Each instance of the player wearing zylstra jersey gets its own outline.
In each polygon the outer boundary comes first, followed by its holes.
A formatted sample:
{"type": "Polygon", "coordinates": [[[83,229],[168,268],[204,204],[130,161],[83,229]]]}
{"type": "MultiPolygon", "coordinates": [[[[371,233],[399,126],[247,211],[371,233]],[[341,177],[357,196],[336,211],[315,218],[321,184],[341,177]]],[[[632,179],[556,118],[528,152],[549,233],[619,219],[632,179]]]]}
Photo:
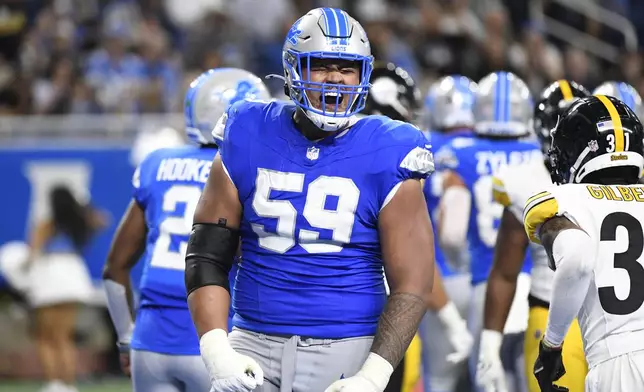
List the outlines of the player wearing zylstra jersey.
{"type": "MultiPolygon", "coordinates": [[[[532,256],[531,286],[528,298],[530,309],[527,328],[524,339],[524,359],[529,391],[540,392],[536,378],[530,375],[538,353],[539,343],[546,326],[552,284],[553,272],[549,269],[545,250],[539,244],[530,244],[522,225],[523,207],[527,199],[537,191],[552,184],[548,170],[543,161],[535,160],[526,165],[510,166],[501,169],[493,179],[495,200],[504,206],[504,210],[495,247],[495,259],[488,281],[486,296],[484,327],[481,337],[481,347],[477,372],[477,382],[483,389],[499,392],[507,391],[500,353],[503,329],[515,292],[516,284],[527,250],[532,256]]],[[[560,115],[575,101],[590,94],[584,87],[572,81],[560,80],[553,83],[544,90],[534,108],[534,130],[541,143],[543,153],[546,157],[551,142],[550,132],[556,125],[560,115]]],[[[564,361],[568,372],[559,382],[573,391],[582,391],[587,370],[578,324],[575,322],[568,333],[564,361]]]]}
{"type": "MultiPolygon", "coordinates": [[[[440,249],[435,245],[436,263],[441,272],[448,274],[448,278],[443,279],[440,274],[435,272],[432,299],[429,305],[429,310],[418,333],[424,334],[422,339],[423,369],[431,369],[431,374],[425,373],[423,379],[431,391],[450,391],[457,382],[463,362],[468,356],[471,350],[473,339],[467,330],[466,323],[459,313],[459,307],[451,301],[453,295],[462,300],[459,304],[469,301],[469,278],[465,276],[465,291],[462,284],[454,287],[450,272],[443,258],[439,259],[440,249]]],[[[420,93],[411,77],[405,70],[390,63],[376,63],[370,81],[372,86],[362,113],[367,115],[382,114],[392,119],[412,123],[416,120],[415,112],[420,105],[420,93]]],[[[421,351],[421,340],[416,336],[412,342],[401,364],[394,371],[385,392],[408,392],[414,389],[420,377],[421,351]]],[[[466,112],[469,104],[469,117],[461,118],[464,125],[472,121],[471,104],[473,96],[469,79],[463,77],[455,80],[460,88],[451,88],[447,86],[436,95],[436,102],[439,107],[441,116],[453,114],[455,111],[466,112]],[[459,104],[448,105],[446,101],[452,99],[459,104]]],[[[423,187],[429,212],[438,205],[438,198],[431,193],[432,198],[428,198],[428,189],[434,189],[427,184],[435,179],[435,174],[426,180],[423,187]]],[[[457,126],[458,116],[452,115],[448,121],[457,126]]]]}
{"type": "MultiPolygon", "coordinates": [[[[440,247],[449,259],[456,261],[464,248],[468,248],[472,281],[472,289],[468,327],[476,339],[475,348],[469,362],[470,374],[475,378],[478,355],[478,341],[482,328],[486,282],[491,268],[498,227],[504,208],[493,200],[493,178],[503,167],[524,164],[534,161],[542,161],[542,155],[537,145],[520,139],[528,135],[533,105],[531,96],[525,83],[513,73],[495,72],[482,79],[478,84],[474,102],[475,137],[458,137],[451,140],[435,154],[438,170],[443,172],[443,195],[440,202],[440,215],[447,218],[438,220],[438,232],[440,247]]],[[[514,379],[513,384],[523,385],[523,368],[520,364],[523,336],[527,323],[528,311],[527,296],[529,288],[529,263],[525,263],[520,278],[512,309],[504,328],[507,342],[504,346],[508,353],[504,354],[506,374],[514,379]]]]}
{"type": "Polygon", "coordinates": [[[599,95],[580,99],[564,112],[552,134],[552,142],[549,154],[552,179],[558,185],[544,188],[526,201],[523,216],[525,230],[530,240],[543,246],[554,274],[547,325],[534,366],[534,374],[542,391],[569,391],[556,383],[566,372],[561,352],[567,348],[566,334],[576,316],[580,326],[589,370],[585,383],[585,392],[640,391],[644,385],[644,273],[644,228],[644,187],[637,185],[644,166],[644,132],[641,122],[628,106],[614,97],[599,95]]]}

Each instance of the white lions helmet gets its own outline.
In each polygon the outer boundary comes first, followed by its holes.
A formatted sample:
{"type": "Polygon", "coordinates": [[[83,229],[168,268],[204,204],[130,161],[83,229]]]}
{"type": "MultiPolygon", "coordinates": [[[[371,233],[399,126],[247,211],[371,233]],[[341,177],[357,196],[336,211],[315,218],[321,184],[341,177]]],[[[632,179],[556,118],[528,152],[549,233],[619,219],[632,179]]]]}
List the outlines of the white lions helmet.
{"type": "Polygon", "coordinates": [[[302,109],[309,119],[321,130],[333,132],[351,125],[353,116],[364,109],[368,92],[370,76],[373,69],[373,59],[369,42],[365,32],[361,25],[343,10],[332,8],[316,8],[296,21],[287,34],[282,53],[286,93],[295,104],[302,109]],[[350,86],[342,84],[310,82],[310,61],[318,59],[337,59],[358,62],[360,71],[360,80],[358,85],[350,86]],[[311,103],[311,96],[322,103],[320,108],[314,107],[311,103]],[[333,106],[332,110],[327,108],[333,106]]]}
{"type": "Polygon", "coordinates": [[[481,79],[478,83],[474,106],[475,133],[482,135],[501,137],[520,137],[529,135],[534,105],[532,96],[525,82],[516,75],[509,72],[494,72],[481,79]]]}
{"type": "Polygon", "coordinates": [[[229,68],[207,70],[193,81],[186,93],[184,104],[184,114],[186,125],[186,132],[189,139],[198,144],[210,144],[214,143],[211,133],[219,120],[231,104],[244,99],[263,100],[270,100],[271,96],[266,86],[261,79],[252,73],[242,69],[229,68]]]}

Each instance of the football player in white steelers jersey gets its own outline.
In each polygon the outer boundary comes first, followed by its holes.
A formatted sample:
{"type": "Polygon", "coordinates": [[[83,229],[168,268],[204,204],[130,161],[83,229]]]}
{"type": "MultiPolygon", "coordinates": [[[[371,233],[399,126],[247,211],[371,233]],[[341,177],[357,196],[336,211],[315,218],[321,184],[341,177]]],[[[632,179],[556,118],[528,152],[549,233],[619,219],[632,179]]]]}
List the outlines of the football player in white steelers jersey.
{"type": "Polygon", "coordinates": [[[552,134],[550,157],[553,182],[560,185],[547,188],[528,199],[524,209],[524,227],[531,241],[542,244],[547,253],[550,268],[555,270],[547,326],[533,370],[542,391],[569,391],[565,387],[556,386],[557,382],[566,371],[562,359],[563,338],[577,315],[583,337],[585,353],[589,368],[584,388],[588,392],[644,391],[644,256],[644,187],[637,184],[644,166],[644,130],[637,116],[627,105],[615,98],[601,95],[581,98],[563,114],[552,134]]]}
{"type": "Polygon", "coordinates": [[[292,102],[240,102],[232,105],[213,132],[220,147],[196,211],[186,255],[185,277],[191,314],[200,338],[201,352],[215,391],[382,392],[414,336],[431,299],[434,264],[433,233],[420,182],[433,171],[433,159],[425,136],[411,124],[375,115],[358,119],[354,116],[364,108],[373,64],[369,42],[361,25],[341,9],[316,8],[299,19],[289,30],[283,48],[284,85],[292,102]],[[232,333],[226,334],[230,298],[228,275],[240,242],[243,261],[239,266],[232,298],[234,312],[232,333]],[[392,293],[387,297],[382,273],[383,267],[392,293]]]}
{"type": "MultiPolygon", "coordinates": [[[[481,347],[477,372],[477,382],[487,392],[507,392],[500,351],[503,329],[515,293],[517,280],[527,251],[532,255],[531,285],[528,299],[530,310],[527,329],[524,338],[524,363],[530,392],[540,392],[538,382],[532,375],[532,368],[538,355],[539,343],[546,325],[552,284],[553,273],[548,267],[547,256],[542,246],[529,243],[522,224],[523,208],[527,199],[537,191],[553,184],[544,161],[536,160],[520,165],[503,167],[493,178],[493,198],[504,207],[495,247],[494,262],[490,273],[486,295],[484,322],[484,329],[481,335],[481,347]]],[[[546,87],[535,105],[534,114],[534,130],[542,145],[542,150],[545,155],[550,147],[550,132],[555,126],[561,113],[576,100],[591,95],[584,87],[572,81],[559,80],[546,87]]],[[[578,325],[575,321],[566,338],[567,345],[563,353],[567,373],[559,382],[573,391],[582,391],[587,369],[578,325]]]]}
{"type": "Polygon", "coordinates": [[[184,279],[185,253],[193,213],[208,175],[212,160],[218,151],[210,134],[219,118],[230,104],[239,100],[271,98],[260,78],[242,69],[223,68],[205,72],[192,82],[186,94],[185,115],[187,136],[195,145],[157,149],[146,156],[136,170],[133,181],[133,198],[115,235],[104,272],[104,283],[107,294],[109,311],[119,339],[122,365],[126,374],[131,374],[134,392],[206,392],[210,386],[208,371],[200,358],[199,341],[188,311],[184,279]],[[131,316],[135,310],[131,306],[129,272],[140,256],[145,264],[140,284],[141,302],[136,312],[136,323],[131,316]]]}

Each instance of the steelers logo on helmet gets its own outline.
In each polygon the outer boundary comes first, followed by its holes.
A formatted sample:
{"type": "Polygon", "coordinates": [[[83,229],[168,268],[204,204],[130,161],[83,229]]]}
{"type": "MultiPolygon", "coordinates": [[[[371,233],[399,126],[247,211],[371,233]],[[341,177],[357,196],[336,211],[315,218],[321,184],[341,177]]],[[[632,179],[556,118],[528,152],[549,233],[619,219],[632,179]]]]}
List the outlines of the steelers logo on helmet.
{"type": "Polygon", "coordinates": [[[533,127],[537,137],[540,140],[543,152],[546,154],[550,146],[551,139],[550,134],[551,130],[555,128],[559,117],[565,110],[577,100],[590,95],[590,92],[582,85],[573,81],[563,79],[554,82],[545,88],[535,106],[534,111],[534,123],[533,127]]]}
{"type": "Polygon", "coordinates": [[[548,153],[552,178],[554,183],[614,183],[618,179],[625,183],[636,183],[640,177],[644,164],[644,130],[640,121],[633,111],[621,101],[613,97],[601,95],[581,98],[570,106],[561,116],[557,125],[551,134],[552,144],[548,153]]]}
{"type": "Polygon", "coordinates": [[[365,32],[361,25],[343,10],[332,8],[318,8],[311,11],[297,21],[290,30],[285,40],[282,55],[286,93],[292,100],[319,129],[327,131],[336,131],[345,128],[351,124],[351,118],[364,109],[369,89],[369,81],[373,66],[373,59],[369,42],[365,32]]]}
{"type": "Polygon", "coordinates": [[[420,92],[411,76],[403,69],[392,63],[376,63],[370,79],[371,86],[363,113],[369,115],[378,114],[385,115],[395,120],[413,122],[420,105],[420,92]]]}

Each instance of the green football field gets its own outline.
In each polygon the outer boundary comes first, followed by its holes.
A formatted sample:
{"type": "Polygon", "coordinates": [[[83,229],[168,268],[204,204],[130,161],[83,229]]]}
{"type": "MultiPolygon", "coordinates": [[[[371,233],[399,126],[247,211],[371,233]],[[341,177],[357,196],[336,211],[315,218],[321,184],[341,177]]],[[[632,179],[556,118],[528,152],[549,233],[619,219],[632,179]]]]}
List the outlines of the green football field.
{"type": "MultiPolygon", "coordinates": [[[[122,380],[112,380],[104,382],[89,383],[85,382],[79,383],[78,388],[80,392],[128,392],[132,390],[129,380],[124,379],[122,380]]],[[[42,384],[35,382],[14,382],[0,381],[0,392],[38,392],[42,386],[42,384]]]]}

